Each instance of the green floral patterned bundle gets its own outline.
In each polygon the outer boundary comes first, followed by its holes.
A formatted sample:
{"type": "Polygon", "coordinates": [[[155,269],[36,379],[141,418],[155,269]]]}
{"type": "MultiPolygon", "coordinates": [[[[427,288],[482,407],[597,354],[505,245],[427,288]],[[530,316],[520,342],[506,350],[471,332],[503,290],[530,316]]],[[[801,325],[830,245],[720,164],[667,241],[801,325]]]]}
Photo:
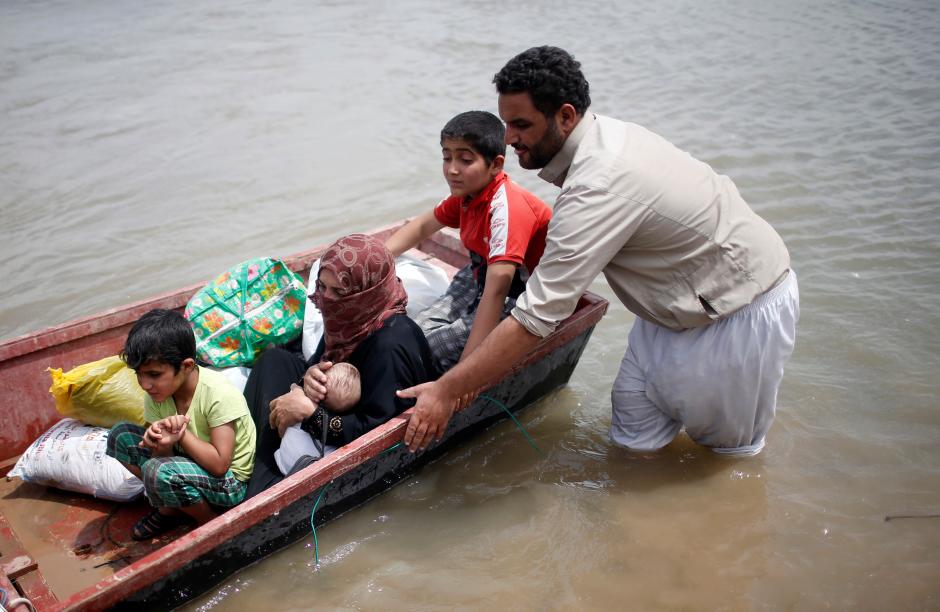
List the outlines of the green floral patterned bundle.
{"type": "Polygon", "coordinates": [[[255,258],[241,263],[221,275],[194,295],[186,305],[185,316],[192,324],[195,332],[198,358],[214,367],[229,367],[253,364],[260,352],[269,346],[283,344],[298,337],[302,331],[307,291],[301,279],[281,261],[268,258],[255,258]]]}

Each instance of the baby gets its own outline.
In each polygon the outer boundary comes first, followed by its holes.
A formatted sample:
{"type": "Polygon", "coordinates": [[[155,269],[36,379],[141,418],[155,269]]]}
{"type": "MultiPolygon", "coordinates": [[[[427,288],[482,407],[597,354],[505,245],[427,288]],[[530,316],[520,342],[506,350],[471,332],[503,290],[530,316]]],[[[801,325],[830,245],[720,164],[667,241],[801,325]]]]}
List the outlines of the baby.
{"type": "MultiPolygon", "coordinates": [[[[344,414],[350,411],[359,401],[361,395],[360,376],[358,369],[350,363],[341,362],[335,364],[325,372],[329,393],[322,401],[322,407],[335,414],[344,414]]],[[[293,471],[299,460],[305,456],[311,457],[315,460],[321,458],[325,453],[311,437],[308,433],[302,430],[299,423],[285,430],[280,446],[274,455],[278,467],[284,475],[288,475],[293,471]]]]}

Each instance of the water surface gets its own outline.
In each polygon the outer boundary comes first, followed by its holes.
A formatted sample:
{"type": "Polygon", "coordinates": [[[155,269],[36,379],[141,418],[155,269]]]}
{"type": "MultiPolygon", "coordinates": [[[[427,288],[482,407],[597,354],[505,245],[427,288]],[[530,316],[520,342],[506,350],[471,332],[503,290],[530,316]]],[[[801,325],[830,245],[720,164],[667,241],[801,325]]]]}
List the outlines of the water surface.
{"type": "MultiPolygon", "coordinates": [[[[512,55],[535,44],[558,44],[577,55],[592,86],[593,111],[644,124],[733,178],[750,204],[784,236],[801,283],[802,317],[767,448],[754,460],[724,460],[682,439],[652,458],[629,454],[608,443],[610,391],[632,319],[600,280],[591,289],[613,300],[568,386],[522,413],[522,422],[547,454],[536,454],[509,422],[494,427],[381,496],[319,529],[321,567],[313,567],[310,537],[227,580],[185,609],[489,609],[940,609],[940,519],[883,520],[886,515],[940,513],[940,358],[940,274],[940,10],[932,2],[597,2],[585,7],[560,2],[447,4],[408,0],[401,2],[292,2],[252,3],[7,2],[0,5],[0,249],[6,272],[0,312],[0,337],[11,337],[206,279],[246,257],[288,254],[422,212],[444,195],[437,140],[442,123],[461,110],[497,108],[491,77],[512,55]]],[[[510,152],[507,168],[515,180],[551,202],[557,190],[517,166],[510,152]]]]}

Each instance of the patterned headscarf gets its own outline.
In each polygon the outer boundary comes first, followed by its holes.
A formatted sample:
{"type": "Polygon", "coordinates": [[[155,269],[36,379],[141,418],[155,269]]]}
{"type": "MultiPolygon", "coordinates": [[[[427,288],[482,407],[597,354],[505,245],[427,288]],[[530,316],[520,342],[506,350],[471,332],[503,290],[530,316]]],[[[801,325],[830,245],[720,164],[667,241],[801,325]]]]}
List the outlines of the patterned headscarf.
{"type": "Polygon", "coordinates": [[[366,234],[352,234],[336,241],[323,254],[320,264],[320,271],[329,270],[336,276],[342,287],[343,296],[337,299],[328,299],[317,288],[311,298],[322,314],[324,323],[325,350],[322,359],[334,362],[343,361],[352,353],[361,341],[382,327],[387,319],[395,313],[406,313],[407,295],[396,273],[394,258],[382,241],[366,234]]]}

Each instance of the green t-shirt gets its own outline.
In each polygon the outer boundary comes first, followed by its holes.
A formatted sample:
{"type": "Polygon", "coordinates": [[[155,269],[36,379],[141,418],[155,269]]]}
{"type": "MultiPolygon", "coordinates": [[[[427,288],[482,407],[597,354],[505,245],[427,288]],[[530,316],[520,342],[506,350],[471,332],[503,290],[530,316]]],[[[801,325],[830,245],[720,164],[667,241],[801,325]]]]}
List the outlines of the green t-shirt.
{"type": "MultiPolygon", "coordinates": [[[[199,380],[187,414],[190,418],[187,428],[191,434],[206,442],[210,442],[210,429],[234,421],[235,433],[235,444],[230,469],[238,480],[245,482],[249,480],[253,469],[256,438],[256,429],[243,395],[221,374],[215,371],[197,366],[199,370],[199,380]]],[[[144,401],[144,418],[149,424],[177,413],[175,402],[172,396],[163,402],[157,403],[148,394],[144,401]]]]}

